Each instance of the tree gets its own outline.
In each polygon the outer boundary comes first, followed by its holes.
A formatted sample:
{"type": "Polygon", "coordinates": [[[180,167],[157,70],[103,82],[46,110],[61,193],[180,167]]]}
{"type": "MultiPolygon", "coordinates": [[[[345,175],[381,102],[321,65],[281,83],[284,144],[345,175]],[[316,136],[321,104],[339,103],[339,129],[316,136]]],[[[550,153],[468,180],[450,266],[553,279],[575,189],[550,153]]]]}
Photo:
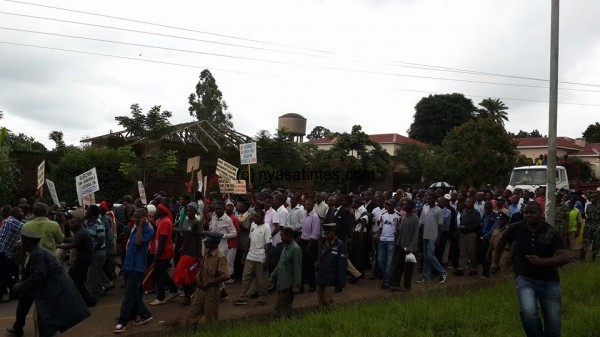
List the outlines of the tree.
{"type": "Polygon", "coordinates": [[[130,106],[132,117],[124,116],[118,116],[114,118],[118,123],[120,125],[133,136],[144,138],[157,139],[171,131],[173,128],[169,120],[172,115],[171,111],[161,111],[161,106],[157,105],[153,106],[146,115],[137,103],[130,106]]]}
{"type": "Polygon", "coordinates": [[[514,134],[514,138],[529,138],[546,137],[546,136],[541,134],[537,129],[532,130],[534,131],[528,132],[521,130],[516,134],[514,134]]]}
{"type": "Polygon", "coordinates": [[[590,124],[582,134],[584,139],[589,143],[600,143],[600,123],[597,122],[593,124],[590,124]]]}
{"type": "Polygon", "coordinates": [[[49,135],[49,139],[55,142],[55,147],[54,151],[61,153],[66,149],[66,145],[63,139],[63,132],[61,131],[51,131],[49,135]]]}
{"type": "Polygon", "coordinates": [[[484,183],[491,184],[504,184],[509,174],[519,159],[519,153],[516,147],[516,141],[506,131],[503,126],[497,123],[492,118],[484,118],[470,121],[450,131],[440,147],[427,164],[427,175],[430,180],[437,180],[444,179],[457,186],[479,186],[484,183]]]}
{"type": "Polygon", "coordinates": [[[190,105],[189,109],[190,115],[196,117],[199,121],[206,120],[218,126],[225,128],[233,128],[232,118],[232,114],[227,111],[228,107],[222,97],[222,93],[217,86],[216,81],[209,70],[206,69],[201,72],[199,81],[196,86],[196,91],[190,95],[188,99],[190,105]]]}
{"type": "Polygon", "coordinates": [[[45,146],[41,143],[37,141],[32,137],[30,137],[22,133],[16,134],[9,132],[8,135],[8,143],[12,151],[21,151],[42,152],[46,152],[47,150],[45,146]]]}
{"type": "Polygon", "coordinates": [[[0,148],[0,202],[2,205],[11,204],[15,201],[15,198],[21,182],[21,175],[14,159],[10,157],[10,148],[4,144],[0,148]]]}
{"type": "Polygon", "coordinates": [[[440,145],[448,132],[457,126],[461,125],[473,118],[473,114],[476,109],[471,100],[466,98],[463,94],[454,93],[452,94],[430,95],[421,99],[416,105],[415,110],[414,120],[408,131],[409,137],[434,145],[440,145]]]}
{"type": "Polygon", "coordinates": [[[402,143],[396,151],[394,157],[395,161],[404,165],[409,172],[408,177],[410,183],[420,182],[423,175],[424,167],[424,163],[430,155],[429,151],[430,151],[429,147],[420,144],[410,143],[402,143]]]}
{"type": "Polygon", "coordinates": [[[147,185],[156,179],[165,177],[175,172],[178,167],[178,159],[177,155],[178,151],[174,150],[158,151],[149,156],[140,159],[129,145],[116,149],[122,159],[117,170],[127,178],[134,181],[141,180],[145,186],[147,185]]]}
{"type": "Polygon", "coordinates": [[[509,109],[500,99],[484,98],[479,104],[482,108],[477,109],[477,113],[478,117],[485,118],[491,118],[499,124],[503,126],[505,121],[508,121],[507,112],[505,111],[509,109]]]}
{"type": "Polygon", "coordinates": [[[314,140],[323,138],[327,137],[331,134],[330,130],[322,126],[316,126],[307,137],[308,140],[314,140]]]}

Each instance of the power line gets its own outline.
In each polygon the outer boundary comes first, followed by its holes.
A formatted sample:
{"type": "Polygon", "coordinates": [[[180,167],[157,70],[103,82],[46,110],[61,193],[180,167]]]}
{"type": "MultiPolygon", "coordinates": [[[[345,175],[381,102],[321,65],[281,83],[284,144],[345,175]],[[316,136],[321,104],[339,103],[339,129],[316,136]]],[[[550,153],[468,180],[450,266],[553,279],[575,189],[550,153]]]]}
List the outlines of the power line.
{"type": "MultiPolygon", "coordinates": [[[[467,96],[483,98],[496,98],[504,100],[519,101],[531,102],[546,103],[550,102],[547,100],[536,100],[530,99],[512,98],[502,97],[486,96],[478,95],[464,94],[463,95],[467,96]]],[[[429,91],[409,89],[396,88],[392,89],[398,91],[414,92],[418,93],[435,94],[446,94],[448,93],[441,92],[429,91]]],[[[600,104],[577,103],[575,102],[558,102],[559,104],[570,105],[578,105],[585,106],[600,107],[600,104]]]]}
{"type": "MultiPolygon", "coordinates": [[[[170,62],[155,60],[145,59],[141,59],[123,56],[107,54],[77,50],[68,49],[36,45],[4,41],[0,41],[0,44],[28,47],[34,48],[51,50],[67,52],[90,55],[107,57],[137,61],[159,64],[170,65],[182,67],[201,69],[206,69],[208,67],[170,62]]],[[[234,73],[265,76],[267,75],[256,73],[248,72],[225,69],[219,68],[211,68],[209,69],[215,70],[234,73]]]]}
{"type": "MultiPolygon", "coordinates": [[[[340,55],[334,52],[295,46],[239,37],[202,31],[191,29],[120,17],[59,7],[45,5],[13,0],[4,0],[4,1],[27,5],[47,8],[90,15],[155,26],[222,37],[269,45],[280,46],[334,55],[340,55]]],[[[66,20],[20,14],[16,13],[0,12],[0,14],[13,15],[45,20],[49,20],[74,24],[94,26],[101,28],[122,30],[127,31],[144,34],[149,34],[166,37],[192,40],[200,42],[220,44],[237,47],[292,54],[296,54],[314,57],[324,57],[324,55],[318,55],[293,52],[264,48],[197,39],[165,34],[134,30],[110,26],[98,25],[66,20]]],[[[447,67],[400,61],[388,61],[382,64],[418,69],[445,72],[450,72],[497,77],[505,77],[509,78],[536,81],[548,82],[547,79],[514,75],[487,72],[456,68],[447,67]]],[[[564,84],[599,87],[600,84],[595,84],[565,81],[559,81],[564,84]]],[[[359,57],[360,59],[370,61],[363,57],[359,57]]]]}

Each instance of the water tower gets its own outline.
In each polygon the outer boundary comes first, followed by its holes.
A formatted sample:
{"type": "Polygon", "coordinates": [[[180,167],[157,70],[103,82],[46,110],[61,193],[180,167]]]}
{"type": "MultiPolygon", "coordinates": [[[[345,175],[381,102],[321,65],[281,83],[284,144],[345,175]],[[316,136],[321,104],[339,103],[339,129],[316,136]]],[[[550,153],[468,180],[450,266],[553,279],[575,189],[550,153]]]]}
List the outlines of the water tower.
{"type": "Polygon", "coordinates": [[[295,141],[299,143],[303,142],[303,138],[306,133],[306,118],[298,114],[294,113],[289,113],[283,115],[279,117],[278,125],[278,129],[287,129],[285,130],[295,137],[295,141]]]}

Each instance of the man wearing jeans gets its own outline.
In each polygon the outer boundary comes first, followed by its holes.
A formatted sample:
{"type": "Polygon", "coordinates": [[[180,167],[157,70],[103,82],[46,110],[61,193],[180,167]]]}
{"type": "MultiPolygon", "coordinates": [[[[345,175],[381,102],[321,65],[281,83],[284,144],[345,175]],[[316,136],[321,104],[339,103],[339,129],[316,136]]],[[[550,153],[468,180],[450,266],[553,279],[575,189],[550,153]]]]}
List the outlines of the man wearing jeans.
{"type": "Polygon", "coordinates": [[[435,204],[436,198],[433,193],[428,193],[426,197],[428,208],[427,212],[423,211],[420,218],[420,222],[423,227],[423,248],[424,252],[423,273],[423,278],[417,281],[419,283],[424,283],[432,279],[431,271],[432,266],[440,276],[438,283],[444,283],[447,277],[447,273],[435,256],[435,251],[436,243],[440,243],[442,228],[444,220],[444,214],[442,209],[435,204]]]}
{"type": "Polygon", "coordinates": [[[383,280],[382,289],[390,289],[392,284],[394,250],[396,235],[396,228],[400,222],[400,217],[395,210],[396,202],[394,199],[390,199],[384,203],[387,210],[380,218],[379,241],[377,256],[378,256],[378,269],[382,272],[384,277],[383,280]]]}
{"type": "Polygon", "coordinates": [[[502,235],[494,252],[493,262],[489,270],[494,273],[499,270],[499,263],[501,255],[504,251],[506,243],[513,243],[514,251],[514,269],[516,276],[516,286],[519,300],[521,321],[525,332],[527,336],[561,336],[561,296],[558,267],[568,263],[571,257],[563,242],[559,230],[544,221],[542,207],[534,201],[527,204],[524,209],[524,215],[525,221],[512,224],[502,235]],[[538,301],[543,315],[543,324],[538,314],[538,301]]]}
{"type": "Polygon", "coordinates": [[[134,322],[137,326],[152,320],[152,316],[142,301],[141,283],[145,271],[149,244],[154,236],[154,231],[152,225],[146,220],[147,212],[144,208],[139,208],[134,213],[132,217],[135,221],[135,226],[132,231],[128,242],[123,266],[125,283],[125,293],[120,312],[118,323],[114,331],[116,333],[120,333],[124,332],[130,319],[139,316],[134,322]]]}

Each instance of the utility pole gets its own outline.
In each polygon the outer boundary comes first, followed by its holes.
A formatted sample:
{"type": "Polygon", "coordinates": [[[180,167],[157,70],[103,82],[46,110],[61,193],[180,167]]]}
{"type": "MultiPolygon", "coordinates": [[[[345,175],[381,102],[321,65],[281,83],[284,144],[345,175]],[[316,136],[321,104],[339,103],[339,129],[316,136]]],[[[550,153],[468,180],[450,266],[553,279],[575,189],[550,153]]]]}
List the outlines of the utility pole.
{"type": "Polygon", "coordinates": [[[556,197],[556,162],[557,152],[556,148],[557,128],[557,108],[558,86],[559,45],[559,0],[552,0],[551,7],[551,33],[550,56],[550,82],[549,105],[548,149],[547,172],[546,205],[546,221],[553,226],[555,223],[556,197]]]}

